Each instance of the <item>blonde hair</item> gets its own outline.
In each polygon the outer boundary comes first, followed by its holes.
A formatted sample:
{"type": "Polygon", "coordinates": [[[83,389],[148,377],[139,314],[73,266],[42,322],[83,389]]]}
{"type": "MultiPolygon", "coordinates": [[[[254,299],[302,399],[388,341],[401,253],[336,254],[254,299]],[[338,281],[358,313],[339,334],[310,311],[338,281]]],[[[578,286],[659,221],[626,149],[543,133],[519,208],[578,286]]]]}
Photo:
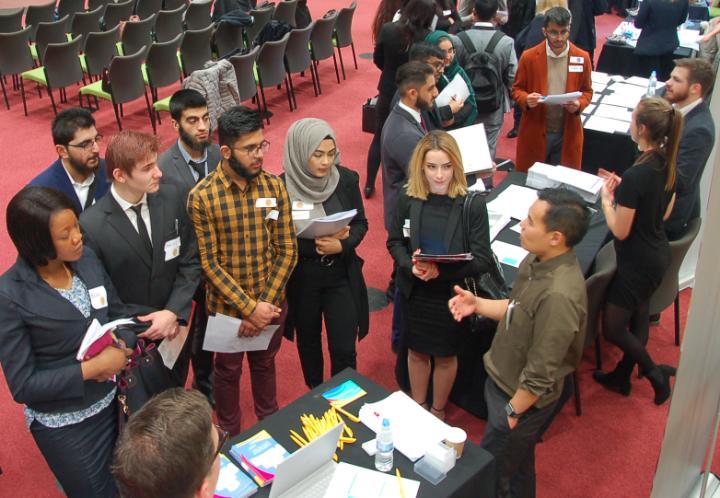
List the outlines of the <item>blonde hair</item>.
{"type": "Polygon", "coordinates": [[[433,130],[424,136],[416,146],[409,163],[408,172],[408,180],[406,191],[408,196],[426,200],[430,189],[427,178],[423,170],[426,155],[429,151],[434,150],[445,152],[450,159],[453,169],[453,175],[448,188],[448,197],[453,198],[467,194],[467,185],[460,151],[456,141],[450,134],[441,130],[433,130]]]}
{"type": "MultiPolygon", "coordinates": [[[[636,115],[637,126],[644,125],[646,130],[646,138],[656,152],[664,158],[666,163],[666,179],[665,190],[669,191],[674,187],[676,180],[676,161],[681,136],[684,124],[684,119],[681,111],[669,104],[664,98],[657,97],[643,98],[637,106],[636,115]]],[[[638,163],[642,163],[649,159],[651,153],[646,152],[639,158],[638,163]]]]}
{"type": "Polygon", "coordinates": [[[568,10],[568,0],[536,0],[536,14],[543,14],[551,8],[556,7],[562,7],[568,10]]]}

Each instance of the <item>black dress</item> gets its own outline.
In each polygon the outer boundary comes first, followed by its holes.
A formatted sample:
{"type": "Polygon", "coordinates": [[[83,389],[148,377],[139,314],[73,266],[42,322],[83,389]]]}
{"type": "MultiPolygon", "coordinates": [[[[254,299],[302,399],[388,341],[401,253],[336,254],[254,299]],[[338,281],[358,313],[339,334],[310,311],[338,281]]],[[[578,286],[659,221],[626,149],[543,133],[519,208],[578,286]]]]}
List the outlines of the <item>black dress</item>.
{"type": "MultiPolygon", "coordinates": [[[[410,350],[434,356],[456,356],[459,342],[461,324],[454,320],[448,309],[448,301],[453,295],[452,287],[453,283],[446,280],[433,279],[427,282],[416,279],[412,289],[411,295],[406,304],[406,344],[410,350]]],[[[447,196],[430,194],[423,205],[419,228],[420,234],[420,246],[423,253],[434,254],[448,254],[448,249],[443,240],[446,225],[454,200],[447,196]]]]}
{"type": "Polygon", "coordinates": [[[629,236],[624,240],[615,239],[615,248],[617,256],[617,272],[609,288],[607,298],[609,302],[626,309],[636,309],[640,303],[647,301],[659,286],[671,259],[669,245],[663,227],[663,217],[674,191],[665,192],[666,168],[664,158],[654,153],[644,162],[633,166],[624,173],[615,194],[616,204],[636,210],[629,236]]]}

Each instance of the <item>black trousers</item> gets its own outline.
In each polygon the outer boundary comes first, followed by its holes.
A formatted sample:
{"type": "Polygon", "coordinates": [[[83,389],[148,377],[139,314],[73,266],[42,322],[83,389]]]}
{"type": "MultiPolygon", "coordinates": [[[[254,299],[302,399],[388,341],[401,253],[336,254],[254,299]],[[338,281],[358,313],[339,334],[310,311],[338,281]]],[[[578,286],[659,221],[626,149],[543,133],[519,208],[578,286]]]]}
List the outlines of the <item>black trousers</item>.
{"type": "Polygon", "coordinates": [[[322,383],[324,370],[322,344],[322,321],[324,317],[331,363],[331,376],[348,367],[356,368],[356,333],[359,319],[352,294],[346,266],[340,258],[333,260],[332,266],[327,266],[319,260],[301,260],[296,269],[301,291],[294,296],[295,302],[291,304],[295,310],[294,318],[297,340],[297,345],[305,382],[311,388],[322,383]]]}
{"type": "Polygon", "coordinates": [[[391,110],[390,106],[393,95],[385,95],[381,92],[376,103],[376,129],[368,153],[366,165],[366,179],[365,186],[374,188],[376,179],[381,163],[381,136],[383,126],[391,110]]]}
{"type": "Polygon", "coordinates": [[[193,386],[205,395],[214,407],[213,393],[213,363],[214,353],[202,349],[204,340],[208,317],[206,303],[205,283],[203,280],[199,285],[194,297],[196,303],[193,316],[190,327],[188,342],[191,342],[191,358],[194,376],[193,386]]]}
{"type": "Polygon", "coordinates": [[[541,430],[548,419],[552,416],[555,402],[540,409],[532,407],[520,418],[515,428],[510,431],[504,407],[511,398],[496,385],[492,379],[488,377],[485,387],[485,394],[488,411],[488,423],[480,445],[495,457],[497,477],[497,496],[501,498],[511,497],[516,498],[535,498],[535,447],[541,430]]]}
{"type": "Polygon", "coordinates": [[[68,498],[115,498],[117,491],[110,470],[114,447],[117,436],[117,407],[115,402],[99,413],[77,424],[59,428],[47,428],[36,420],[32,422],[30,429],[38,447],[56,478],[59,482],[68,498]]]}

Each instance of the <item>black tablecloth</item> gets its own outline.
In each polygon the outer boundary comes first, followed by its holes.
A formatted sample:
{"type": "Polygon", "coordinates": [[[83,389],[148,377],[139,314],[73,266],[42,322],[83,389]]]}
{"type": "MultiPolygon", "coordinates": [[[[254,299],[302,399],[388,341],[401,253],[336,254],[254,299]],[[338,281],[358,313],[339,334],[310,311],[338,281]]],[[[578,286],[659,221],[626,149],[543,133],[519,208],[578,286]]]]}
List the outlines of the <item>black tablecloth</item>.
{"type": "MultiPolygon", "coordinates": [[[[320,395],[324,392],[351,378],[368,394],[343,408],[356,415],[363,403],[379,401],[391,393],[387,390],[351,369],[347,369],[307,393],[282,409],[231,440],[224,448],[224,453],[232,460],[228,452],[232,444],[247,439],[263,429],[290,452],[294,452],[298,447],[289,437],[289,429],[299,430],[301,426],[300,415],[309,413],[320,417],[329,407],[328,402],[320,395]]],[[[396,450],[394,456],[394,466],[399,468],[403,477],[420,481],[421,485],[417,496],[421,498],[438,497],[462,497],[473,498],[494,496],[495,476],[493,457],[489,453],[472,442],[467,441],[462,458],[457,461],[456,465],[442,482],[434,486],[413,472],[414,463],[396,450]]],[[[336,451],[340,461],[368,468],[374,469],[374,458],[367,455],[360,445],[376,436],[364,424],[348,422],[357,438],[357,442],[344,447],[344,451],[336,451]]],[[[261,497],[269,495],[270,486],[259,489],[255,496],[261,497]]]]}
{"type": "MultiPolygon", "coordinates": [[[[636,76],[647,78],[648,74],[641,73],[641,67],[634,53],[634,48],[627,45],[618,45],[605,42],[599,56],[596,71],[625,76],[625,77],[636,76]]],[[[673,56],[675,59],[693,57],[693,50],[683,47],[678,47],[675,51],[673,56]]]]}

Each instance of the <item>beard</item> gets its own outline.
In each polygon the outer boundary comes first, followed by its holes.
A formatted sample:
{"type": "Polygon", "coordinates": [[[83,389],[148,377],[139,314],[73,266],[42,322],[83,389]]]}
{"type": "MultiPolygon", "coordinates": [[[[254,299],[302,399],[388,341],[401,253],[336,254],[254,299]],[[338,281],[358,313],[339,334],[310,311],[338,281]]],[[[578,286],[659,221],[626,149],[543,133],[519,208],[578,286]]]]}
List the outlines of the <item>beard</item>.
{"type": "Polygon", "coordinates": [[[68,156],[67,161],[70,167],[79,173],[85,176],[88,176],[93,173],[98,169],[99,165],[99,152],[98,154],[89,159],[85,161],[80,161],[76,159],[71,156],[68,156]],[[92,166],[87,163],[93,159],[98,161],[92,166]]]}
{"type": "Polygon", "coordinates": [[[251,180],[258,176],[262,171],[262,166],[258,171],[254,173],[250,172],[245,165],[238,161],[232,156],[228,159],[228,163],[233,171],[242,178],[247,180],[251,180]]]}
{"type": "Polygon", "coordinates": [[[685,101],[688,97],[689,92],[686,90],[685,92],[681,92],[676,89],[671,93],[666,92],[665,97],[670,103],[674,103],[681,102],[685,101]]]}
{"type": "Polygon", "coordinates": [[[197,152],[201,152],[205,150],[211,143],[210,138],[211,133],[208,130],[208,139],[203,141],[199,141],[197,140],[189,134],[180,126],[179,129],[179,135],[181,140],[186,146],[192,150],[197,152]]]}
{"type": "Polygon", "coordinates": [[[429,111],[432,109],[434,100],[427,100],[427,101],[420,98],[416,101],[416,104],[417,108],[421,111],[429,111]]]}

